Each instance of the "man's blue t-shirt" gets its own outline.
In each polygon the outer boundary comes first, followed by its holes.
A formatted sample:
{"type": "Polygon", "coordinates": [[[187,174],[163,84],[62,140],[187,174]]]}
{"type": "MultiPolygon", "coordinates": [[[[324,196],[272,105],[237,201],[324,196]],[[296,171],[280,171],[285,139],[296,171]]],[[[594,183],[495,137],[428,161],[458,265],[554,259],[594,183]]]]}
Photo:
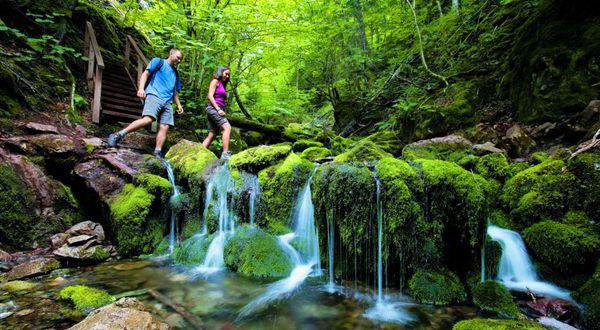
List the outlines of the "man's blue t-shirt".
{"type": "MultiPolygon", "coordinates": [[[[146,94],[153,94],[168,103],[171,103],[174,95],[174,87],[177,79],[175,71],[166,60],[159,58],[153,58],[150,62],[146,70],[151,74],[150,81],[145,90],[146,94]],[[161,61],[164,61],[159,70],[152,74],[161,61]]],[[[180,91],[180,86],[177,86],[177,91],[180,91]]]]}

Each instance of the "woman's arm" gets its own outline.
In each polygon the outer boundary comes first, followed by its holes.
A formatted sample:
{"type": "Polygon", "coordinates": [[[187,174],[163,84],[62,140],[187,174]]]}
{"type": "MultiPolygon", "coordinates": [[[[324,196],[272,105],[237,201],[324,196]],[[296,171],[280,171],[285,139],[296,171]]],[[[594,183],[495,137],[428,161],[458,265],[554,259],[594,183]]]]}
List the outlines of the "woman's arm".
{"type": "Polygon", "coordinates": [[[214,98],[214,94],[216,89],[218,85],[218,80],[216,79],[212,79],[214,80],[211,80],[209,87],[208,95],[207,96],[210,103],[215,109],[220,110],[221,110],[214,98]]]}

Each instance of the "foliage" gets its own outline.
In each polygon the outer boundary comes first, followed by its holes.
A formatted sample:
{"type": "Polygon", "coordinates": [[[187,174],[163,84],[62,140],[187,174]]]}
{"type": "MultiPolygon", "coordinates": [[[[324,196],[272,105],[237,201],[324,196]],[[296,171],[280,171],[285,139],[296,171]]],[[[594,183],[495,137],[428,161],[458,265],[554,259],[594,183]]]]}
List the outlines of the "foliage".
{"type": "Polygon", "coordinates": [[[506,287],[502,284],[496,281],[486,281],[478,284],[473,291],[473,301],[476,306],[483,311],[505,318],[515,318],[519,315],[519,311],[515,302],[513,301],[512,296],[506,287]]]}

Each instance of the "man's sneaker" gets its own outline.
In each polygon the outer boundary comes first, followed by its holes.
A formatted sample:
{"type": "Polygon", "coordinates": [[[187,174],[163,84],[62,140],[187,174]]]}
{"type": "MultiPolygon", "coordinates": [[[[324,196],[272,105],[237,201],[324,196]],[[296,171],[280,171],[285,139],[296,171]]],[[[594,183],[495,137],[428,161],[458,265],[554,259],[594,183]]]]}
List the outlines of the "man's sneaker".
{"type": "Polygon", "coordinates": [[[221,158],[223,160],[228,160],[231,156],[232,155],[231,151],[226,151],[222,153],[221,158]]]}
{"type": "Polygon", "coordinates": [[[160,159],[163,159],[162,152],[158,150],[155,150],[153,153],[154,156],[160,159]]]}
{"type": "Polygon", "coordinates": [[[117,133],[113,133],[111,134],[110,134],[107,140],[107,143],[109,147],[116,147],[118,143],[122,140],[123,137],[119,134],[117,133]]]}

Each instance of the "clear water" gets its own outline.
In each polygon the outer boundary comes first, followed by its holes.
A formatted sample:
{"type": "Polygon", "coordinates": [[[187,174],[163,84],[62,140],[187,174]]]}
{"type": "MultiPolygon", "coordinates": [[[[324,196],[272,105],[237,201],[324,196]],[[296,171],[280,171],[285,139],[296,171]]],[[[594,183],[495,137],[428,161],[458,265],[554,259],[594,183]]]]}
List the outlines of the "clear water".
{"type": "Polygon", "coordinates": [[[368,289],[359,283],[345,282],[344,288],[356,286],[358,290],[347,290],[330,294],[321,289],[324,283],[317,278],[309,277],[293,295],[243,318],[238,318],[240,310],[255,298],[269,289],[272,282],[249,279],[226,271],[207,278],[189,276],[191,268],[174,266],[146,260],[128,260],[101,264],[97,266],[55,271],[51,274],[35,280],[39,285],[33,291],[3,296],[2,303],[12,302],[16,307],[15,312],[26,309],[34,309],[33,313],[26,316],[11,316],[0,320],[0,329],[47,328],[65,329],[71,326],[82,318],[72,318],[60,311],[69,308],[68,303],[57,300],[58,292],[67,285],[81,284],[104,289],[113,295],[134,296],[144,302],[149,311],[163,321],[167,321],[177,329],[188,329],[193,328],[174,311],[146,293],[146,289],[156,290],[200,319],[208,329],[234,328],[245,329],[450,329],[454,323],[462,319],[476,317],[475,308],[463,306],[437,308],[419,305],[408,305],[404,307],[415,317],[411,324],[403,325],[370,319],[363,316],[366,309],[375,302],[366,293],[368,289]]]}
{"type": "Polygon", "coordinates": [[[491,225],[487,228],[487,235],[493,240],[499,243],[502,249],[497,278],[497,280],[503,283],[508,288],[512,290],[526,292],[530,291],[543,296],[553,297],[572,300],[568,291],[552,284],[541,280],[540,279],[527,252],[525,245],[521,237],[517,232],[491,225]]]}
{"type": "MultiPolygon", "coordinates": [[[[175,175],[172,166],[168,160],[163,160],[163,164],[167,171],[169,181],[173,189],[172,195],[170,199],[172,203],[176,202],[180,194],[179,189],[176,184],[175,175]]],[[[171,211],[170,223],[169,244],[169,254],[173,255],[175,245],[176,235],[176,222],[177,220],[175,212],[171,211]]]]}
{"type": "Polygon", "coordinates": [[[250,226],[254,227],[255,212],[256,202],[259,198],[261,193],[260,185],[257,176],[253,174],[247,173],[243,173],[244,184],[243,191],[247,191],[248,195],[248,215],[250,226]]]}
{"type": "Polygon", "coordinates": [[[313,176],[318,168],[316,166],[299,195],[295,204],[293,220],[295,237],[294,239],[299,241],[300,250],[298,251],[304,264],[310,264],[314,265],[313,275],[318,276],[322,275],[320,258],[318,234],[315,224],[314,209],[310,184],[313,176]]]}

